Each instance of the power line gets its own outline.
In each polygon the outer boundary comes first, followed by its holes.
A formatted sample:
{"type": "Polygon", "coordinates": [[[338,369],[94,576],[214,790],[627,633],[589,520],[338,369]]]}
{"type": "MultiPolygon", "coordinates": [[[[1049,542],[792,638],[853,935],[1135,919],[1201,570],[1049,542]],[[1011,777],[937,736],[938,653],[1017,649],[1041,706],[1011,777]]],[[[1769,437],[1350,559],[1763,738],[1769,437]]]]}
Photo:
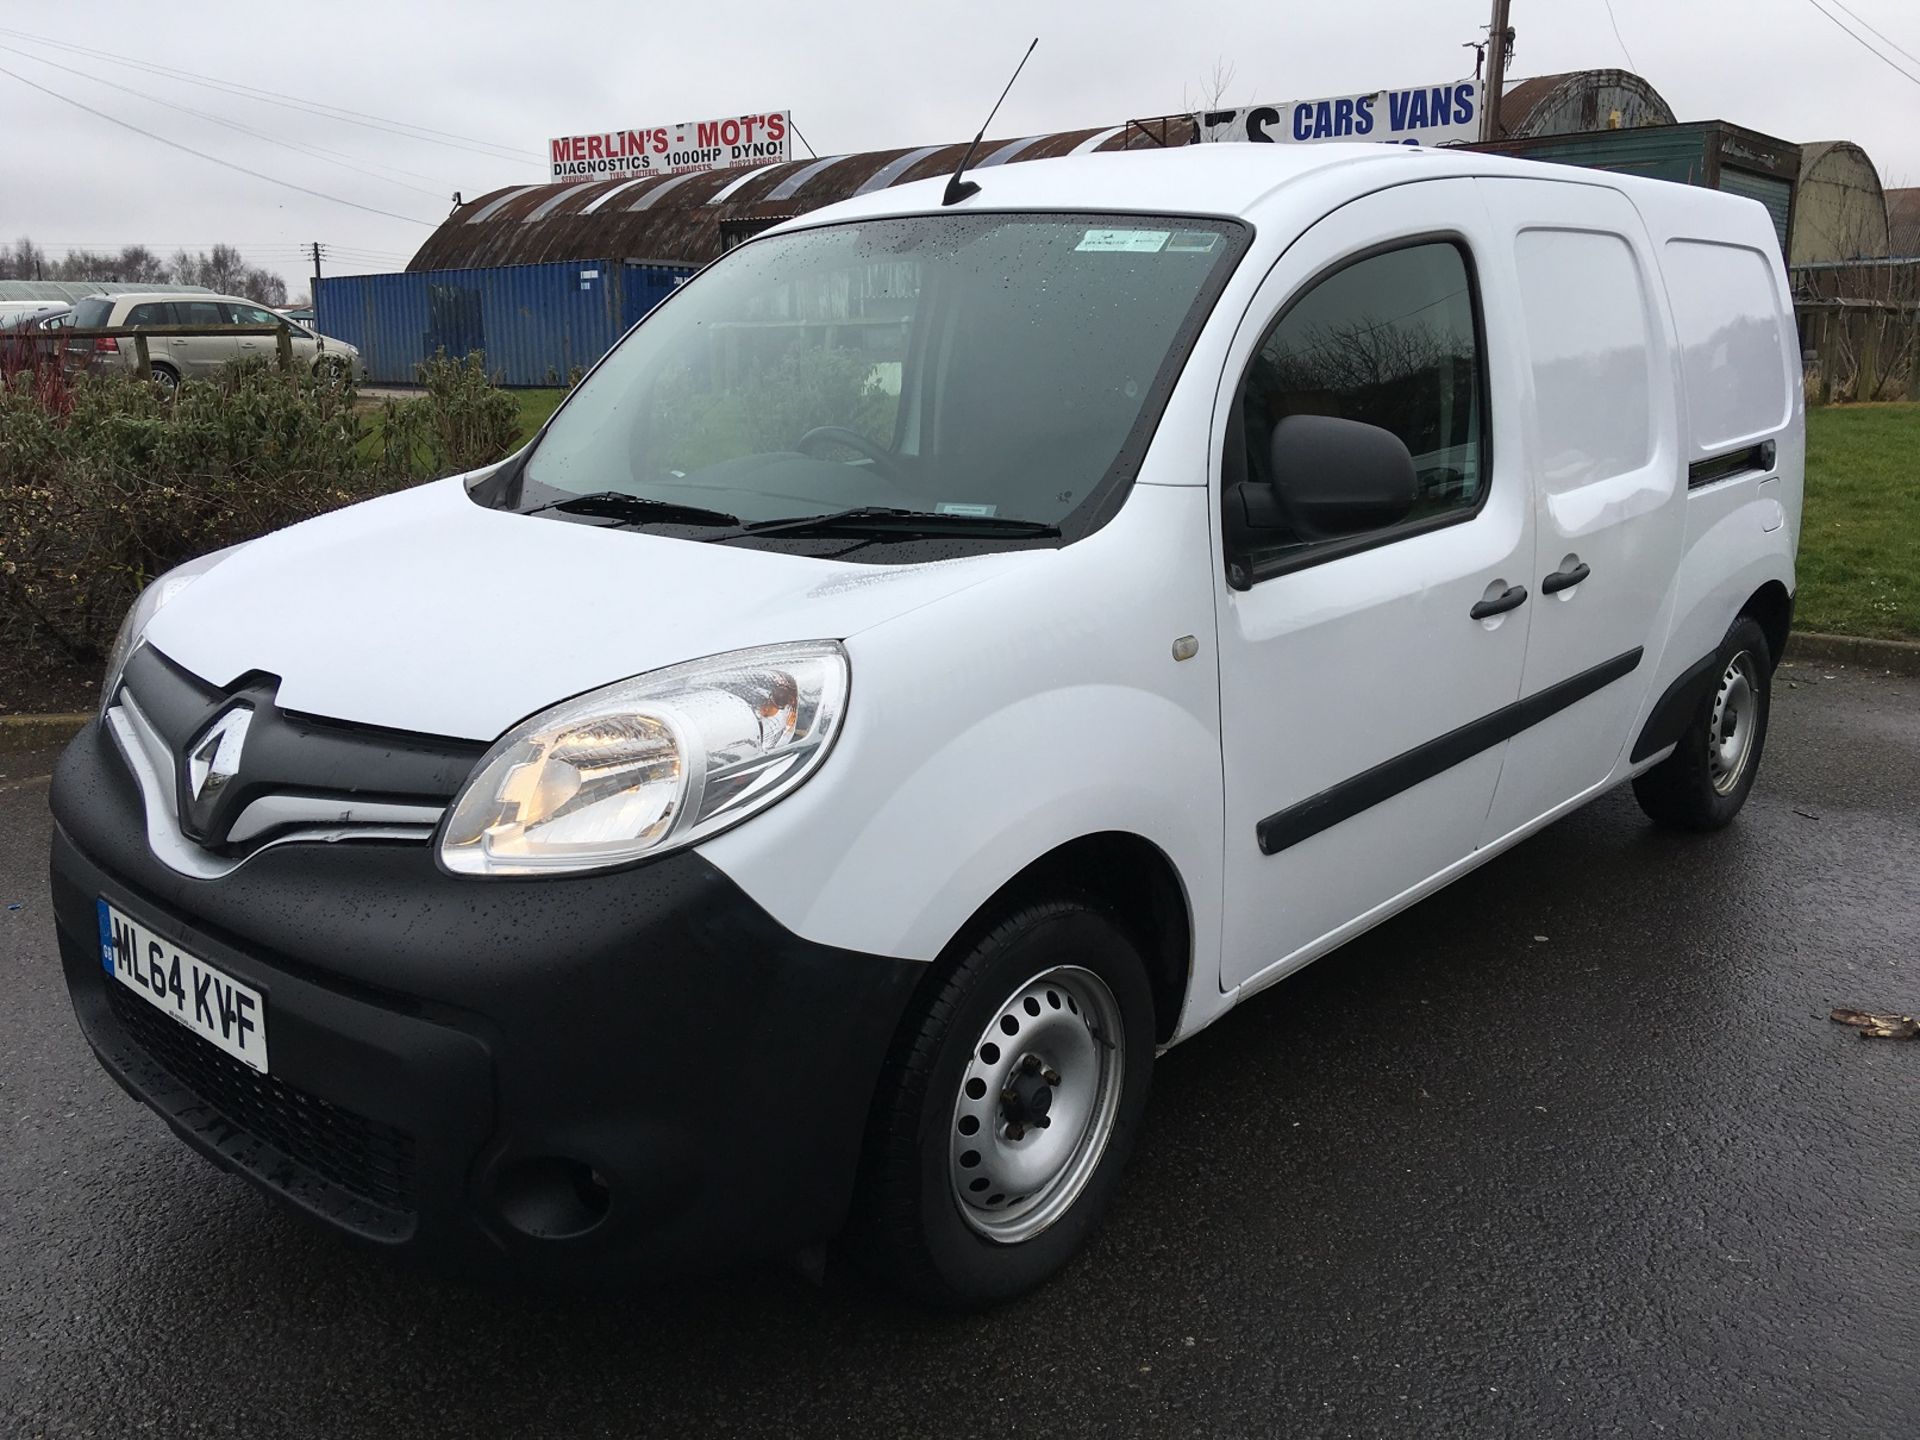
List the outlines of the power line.
{"type": "Polygon", "coordinates": [[[1638,68],[1622,36],[1613,7],[1612,0],[1604,0],[1607,13],[1615,38],[1627,60],[1630,69],[1637,72],[1638,68]]]}
{"type": "Polygon", "coordinates": [[[390,179],[345,158],[330,158],[338,154],[299,142],[283,140],[252,127],[85,72],[10,45],[0,44],[0,51],[4,51],[160,105],[298,152],[305,152],[325,161],[390,184],[438,199],[443,197],[444,191],[430,191],[403,181],[390,179]]]}
{"type": "Polygon", "coordinates": [[[169,139],[53,90],[1,66],[0,73],[43,93],[131,132],[237,172],[317,198],[366,212],[433,228],[435,223],[373,207],[315,190],[248,168],[169,139]]]}
{"type": "Polygon", "coordinates": [[[1920,77],[1906,70],[1895,61],[1876,48],[1872,43],[1850,29],[1836,16],[1821,5],[1818,0],[1808,0],[1808,3],[1849,37],[1904,78],[1920,86],[1920,77]]]}
{"type": "Polygon", "coordinates": [[[1920,65],[1920,57],[1905,49],[1861,17],[1840,0],[1830,0],[1836,7],[1853,19],[1864,28],[1907,58],[1920,65]]]}
{"type": "Polygon", "coordinates": [[[85,55],[248,98],[419,140],[465,150],[495,159],[544,160],[540,155],[487,141],[479,141],[426,127],[315,101],[309,101],[238,82],[234,82],[5,27],[0,27],[0,34],[85,55]]]}

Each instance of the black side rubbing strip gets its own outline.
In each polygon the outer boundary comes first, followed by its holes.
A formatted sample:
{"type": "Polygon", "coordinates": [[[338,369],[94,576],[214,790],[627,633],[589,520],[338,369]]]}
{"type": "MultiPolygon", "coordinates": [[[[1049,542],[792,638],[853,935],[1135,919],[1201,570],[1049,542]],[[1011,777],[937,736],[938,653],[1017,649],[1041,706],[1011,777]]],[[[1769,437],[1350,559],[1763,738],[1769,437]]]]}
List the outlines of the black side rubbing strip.
{"type": "Polygon", "coordinates": [[[1719,668],[1717,655],[1710,655],[1683,672],[1662,695],[1653,708],[1629,755],[1634,764],[1679,741],[1687,725],[1712,686],[1719,668]]]}
{"type": "Polygon", "coordinates": [[[1261,851],[1269,856],[1322,832],[1518,734],[1634,671],[1644,652],[1638,647],[1491,713],[1421,745],[1262,820],[1255,829],[1261,851]]]}
{"type": "Polygon", "coordinates": [[[1692,463],[1689,467],[1688,489],[1698,488],[1742,473],[1771,471],[1775,467],[1776,447],[1775,441],[1767,440],[1751,446],[1692,463]]]}

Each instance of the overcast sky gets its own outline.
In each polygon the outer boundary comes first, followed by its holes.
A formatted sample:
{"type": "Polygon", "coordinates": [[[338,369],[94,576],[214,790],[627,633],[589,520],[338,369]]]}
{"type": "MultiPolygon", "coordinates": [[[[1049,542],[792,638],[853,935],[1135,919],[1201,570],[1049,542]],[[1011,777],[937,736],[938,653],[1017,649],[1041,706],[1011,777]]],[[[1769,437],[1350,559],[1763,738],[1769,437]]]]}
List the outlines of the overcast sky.
{"type": "MultiPolygon", "coordinates": [[[[1489,7],[1480,0],[1343,0],[1330,4],[1110,0],[1073,4],[760,3],[661,6],[478,0],[339,0],[322,5],[196,0],[170,5],[68,0],[57,6],[0,5],[0,96],[0,232],[31,236],[51,250],[143,243],[165,252],[226,241],[306,289],[301,247],[316,238],[333,248],[329,272],[399,269],[449,207],[449,196],[544,179],[547,136],[786,108],[820,155],[970,137],[1029,38],[1042,42],[993,129],[1003,136],[1114,123],[1199,103],[1217,61],[1234,68],[1227,103],[1283,101],[1465,76],[1489,7]],[[26,34],[325,105],[464,138],[460,149],[22,38],[26,34]],[[155,136],[334,198],[326,200],[180,152],[155,136]],[[127,123],[131,130],[29,87],[27,80],[127,123]]],[[[1682,120],[1723,118],[1795,141],[1851,139],[1869,151],[1887,185],[1920,184],[1920,87],[1854,42],[1817,8],[1837,14],[1913,75],[1919,75],[1920,6],[1896,0],[1611,0],[1617,38],[1604,0],[1513,0],[1516,77],[1611,65],[1635,69],[1662,93],[1682,120]]]]}

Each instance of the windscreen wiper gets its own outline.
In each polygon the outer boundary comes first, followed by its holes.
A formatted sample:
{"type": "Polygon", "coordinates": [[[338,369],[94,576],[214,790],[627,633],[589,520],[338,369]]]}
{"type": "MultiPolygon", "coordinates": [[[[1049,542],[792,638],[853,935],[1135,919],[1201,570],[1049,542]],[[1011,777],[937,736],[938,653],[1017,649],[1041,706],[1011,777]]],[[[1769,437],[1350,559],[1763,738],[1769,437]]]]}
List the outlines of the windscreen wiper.
{"type": "Polygon", "coordinates": [[[738,529],[708,538],[719,540],[775,534],[806,536],[918,537],[931,535],[982,538],[1007,536],[1024,538],[1058,536],[1061,530],[1051,523],[1016,518],[942,512],[927,512],[891,507],[863,506],[815,515],[788,517],[739,525],[738,529]]]}
{"type": "Polygon", "coordinates": [[[615,491],[602,491],[568,496],[536,506],[522,513],[533,514],[555,509],[566,514],[611,519],[627,523],[649,522],[728,526],[739,526],[741,522],[732,514],[702,507],[615,491]]]}

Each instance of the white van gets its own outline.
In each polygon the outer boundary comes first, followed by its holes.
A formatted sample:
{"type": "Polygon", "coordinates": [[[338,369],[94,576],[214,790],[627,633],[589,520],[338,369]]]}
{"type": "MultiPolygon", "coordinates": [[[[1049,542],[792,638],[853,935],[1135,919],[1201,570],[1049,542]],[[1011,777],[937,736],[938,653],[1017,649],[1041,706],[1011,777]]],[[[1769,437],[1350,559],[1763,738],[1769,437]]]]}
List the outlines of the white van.
{"type": "Polygon", "coordinates": [[[1789,632],[1802,485],[1803,417],[1782,257],[1760,206],[1705,190],[1483,156],[1375,146],[1222,146],[1033,162],[981,172],[979,193],[946,207],[938,181],[875,191],[753,238],[679,290],[600,363],[528,448],[494,469],[362,504],[193,563],[155,582],[129,615],[101,703],[55,775],[53,876],[65,966],[81,1025],[108,1070],[201,1151],[349,1234],[476,1263],[578,1276],[805,1250],[846,1231],[878,1273],[937,1303],[987,1303],[1034,1285],[1073,1254],[1108,1203],[1139,1128],[1156,1052],[1194,1036],[1239,1002],[1624,780],[1656,822],[1712,830],[1739,812],[1762,758],[1771,673],[1789,632]]]}

